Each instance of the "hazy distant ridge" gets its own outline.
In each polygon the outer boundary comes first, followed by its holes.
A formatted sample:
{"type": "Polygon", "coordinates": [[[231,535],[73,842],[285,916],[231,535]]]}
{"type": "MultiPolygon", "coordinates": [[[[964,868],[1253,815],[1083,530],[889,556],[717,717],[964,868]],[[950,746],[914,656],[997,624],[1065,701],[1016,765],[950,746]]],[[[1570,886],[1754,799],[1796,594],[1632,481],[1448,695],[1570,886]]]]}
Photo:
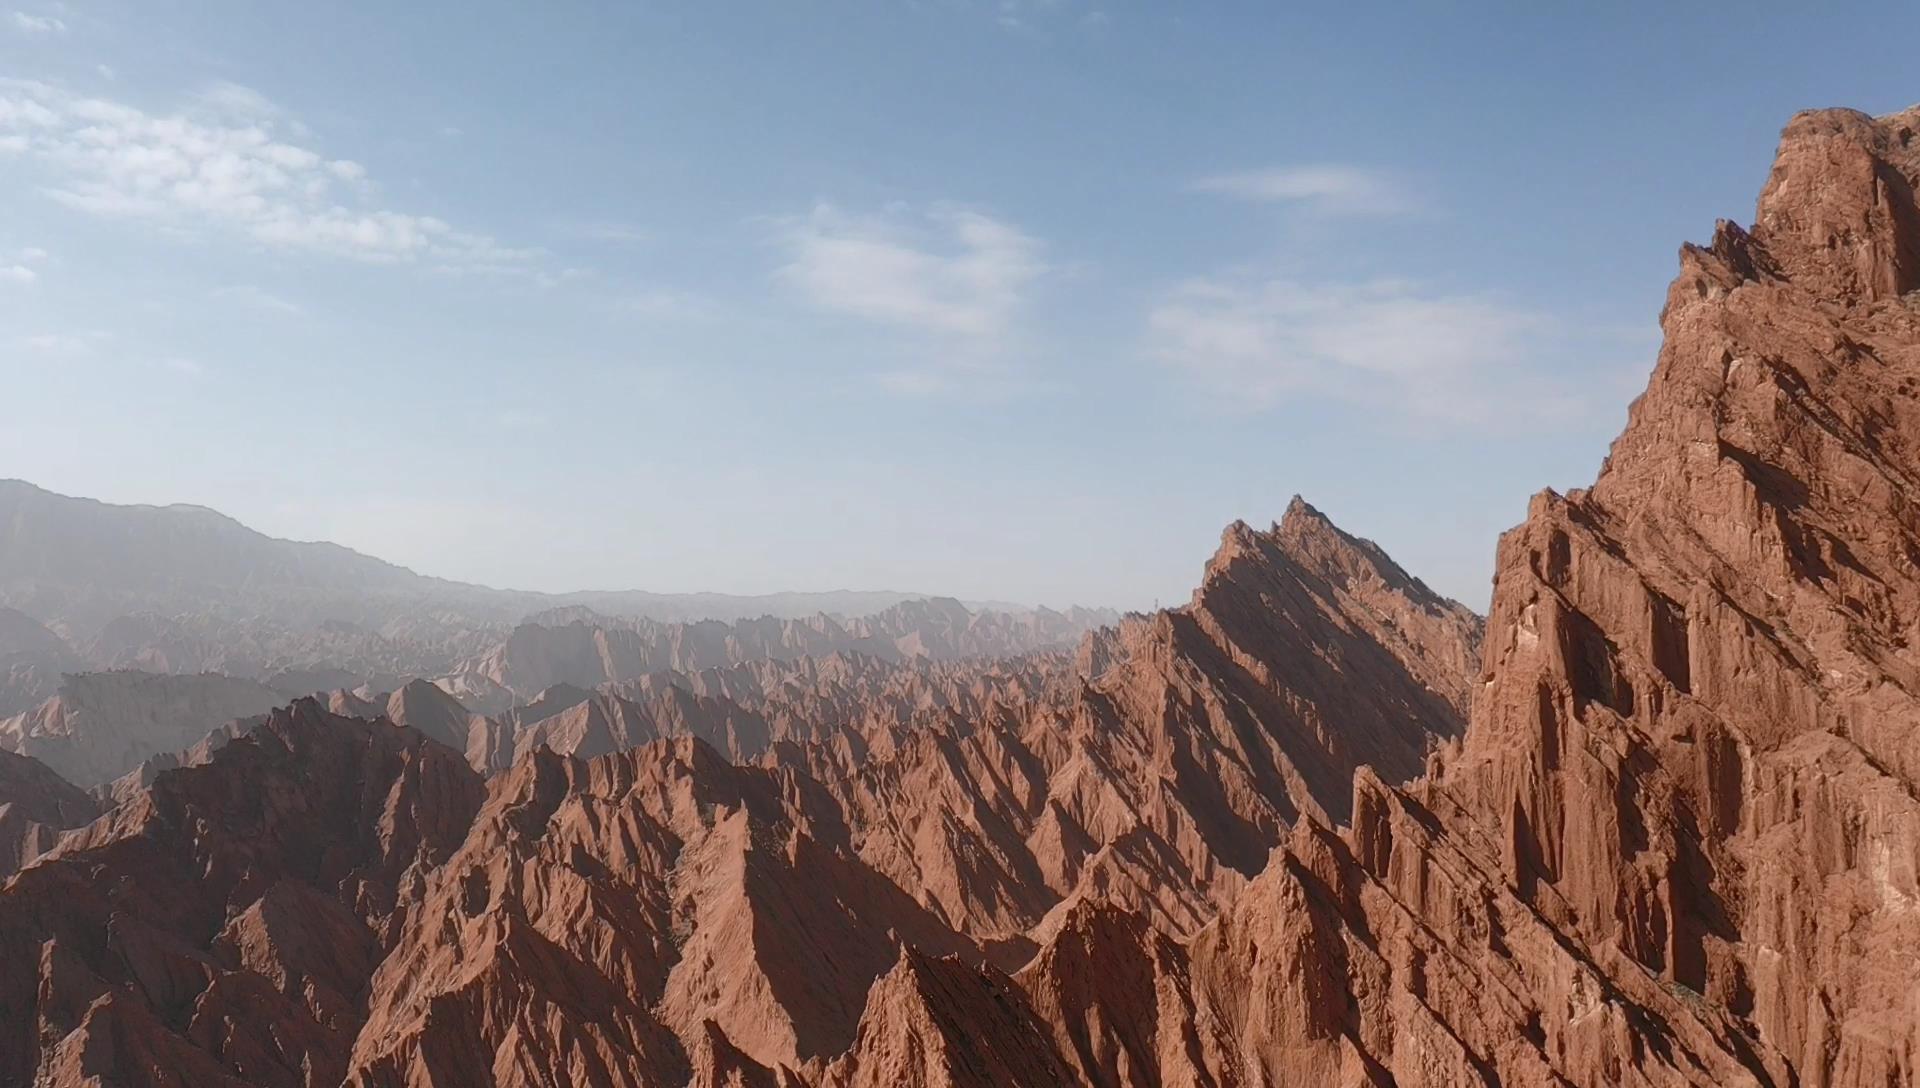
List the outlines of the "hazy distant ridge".
{"type": "Polygon", "coordinates": [[[12,606],[79,639],[90,636],[116,617],[143,612],[210,615],[237,620],[270,617],[283,623],[306,624],[334,620],[373,626],[442,609],[470,622],[510,624],[533,612],[581,604],[608,615],[671,620],[797,617],[825,613],[859,618],[929,594],[850,590],[743,595],[606,590],[554,594],[498,589],[428,576],[336,544],[276,539],[199,505],[118,505],[57,494],[23,481],[0,479],[0,605],[12,606]]]}

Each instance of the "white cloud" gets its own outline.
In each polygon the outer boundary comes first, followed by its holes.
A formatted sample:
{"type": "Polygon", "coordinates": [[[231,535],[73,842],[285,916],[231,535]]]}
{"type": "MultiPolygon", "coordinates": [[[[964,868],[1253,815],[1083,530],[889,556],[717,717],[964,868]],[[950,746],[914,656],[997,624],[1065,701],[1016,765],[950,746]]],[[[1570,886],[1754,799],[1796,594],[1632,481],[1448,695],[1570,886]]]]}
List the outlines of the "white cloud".
{"type": "Polygon", "coordinates": [[[159,115],[117,102],[74,95],[42,83],[0,79],[0,151],[27,155],[45,167],[51,179],[43,192],[63,205],[89,214],[152,221],[176,228],[206,228],[235,232],[263,246],[378,262],[423,262],[460,271],[523,270],[537,254],[507,247],[484,235],[462,231],[437,218],[366,206],[365,169],[354,161],[329,157],[289,140],[305,132],[264,96],[235,84],[217,84],[200,93],[186,111],[159,115]]]}
{"type": "Polygon", "coordinates": [[[848,215],[823,204],[805,218],[786,223],[782,237],[791,258],[778,275],[816,306],[880,323],[907,327],[930,333],[971,338],[993,338],[1007,332],[1030,287],[1048,271],[1039,242],[1013,226],[980,212],[940,204],[921,215],[897,208],[880,215],[848,215]]]}
{"type": "Polygon", "coordinates": [[[0,283],[31,284],[39,280],[38,272],[31,266],[45,261],[49,255],[46,250],[39,247],[27,247],[17,251],[11,258],[0,254],[0,283]]]}
{"type": "Polygon", "coordinates": [[[196,379],[205,375],[206,369],[202,364],[192,359],[181,357],[168,357],[158,360],[159,364],[162,368],[182,377],[192,379],[196,379]]]}
{"type": "Polygon", "coordinates": [[[69,27],[63,20],[52,16],[38,15],[20,11],[13,11],[9,20],[16,30],[22,33],[31,35],[64,34],[69,27]]]}
{"type": "Polygon", "coordinates": [[[1390,215],[1414,211],[1415,201],[1391,178],[1381,172],[1339,163],[1274,167],[1215,175],[1195,181],[1193,189],[1256,202],[1294,204],[1310,211],[1330,214],[1390,215]]]}
{"type": "Polygon", "coordinates": [[[1455,422],[1484,420],[1498,415],[1559,416],[1576,406],[1541,365],[1563,347],[1563,332],[1550,318],[1485,296],[1448,293],[1415,282],[1385,279],[1353,284],[1308,283],[1289,279],[1216,278],[1191,281],[1170,292],[1149,314],[1149,339],[1156,357],[1236,404],[1250,408],[1268,407],[1290,396],[1325,397],[1376,405],[1400,415],[1455,422]]]}
{"type": "Polygon", "coordinates": [[[283,111],[273,102],[255,89],[227,81],[218,81],[204,87],[192,97],[201,105],[227,117],[236,119],[275,120],[284,116],[283,111]]]}

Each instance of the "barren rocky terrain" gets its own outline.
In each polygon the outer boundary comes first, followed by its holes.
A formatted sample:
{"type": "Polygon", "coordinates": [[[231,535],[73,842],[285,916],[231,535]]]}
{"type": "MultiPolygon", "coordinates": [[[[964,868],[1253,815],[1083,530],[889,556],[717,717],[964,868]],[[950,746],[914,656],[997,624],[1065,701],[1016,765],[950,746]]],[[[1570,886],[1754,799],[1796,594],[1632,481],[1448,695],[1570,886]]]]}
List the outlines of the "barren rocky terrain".
{"type": "Polygon", "coordinates": [[[40,527],[6,538],[0,642],[0,883],[0,1085],[990,1086],[1882,1086],[1920,1083],[1920,206],[1920,108],[1881,118],[1827,109],[1791,119],[1750,228],[1722,221],[1707,244],[1682,247],[1653,374],[1591,488],[1534,496],[1525,521],[1502,537],[1489,616],[1447,599],[1299,498],[1271,526],[1229,525],[1186,605],[1145,615],[980,610],[942,599],[890,601],[860,614],[661,617],[585,600],[508,602],[315,544],[270,549],[201,511],[174,526],[167,578],[113,582],[75,573],[82,554],[116,556],[108,514],[54,548],[40,527]]]}

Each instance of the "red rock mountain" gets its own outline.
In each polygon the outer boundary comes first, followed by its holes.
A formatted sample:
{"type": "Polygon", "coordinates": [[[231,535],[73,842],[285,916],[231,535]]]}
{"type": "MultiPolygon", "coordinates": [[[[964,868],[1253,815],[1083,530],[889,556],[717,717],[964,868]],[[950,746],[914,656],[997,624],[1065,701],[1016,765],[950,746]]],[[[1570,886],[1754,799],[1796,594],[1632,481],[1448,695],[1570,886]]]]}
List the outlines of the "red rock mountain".
{"type": "Polygon", "coordinates": [[[263,725],[219,750],[205,765],[165,772],[151,787],[60,842],[0,890],[0,1084],[310,1085],[338,1083],[364,1014],[364,983],[408,920],[419,880],[457,847],[481,802],[483,787],[457,754],[402,728],[330,716],[310,701],[276,713],[263,725]]]}
{"type": "Polygon", "coordinates": [[[85,824],[98,815],[98,803],[35,759],[0,751],[0,882],[52,846],[60,831],[85,824]]]}
{"type": "MultiPolygon", "coordinates": [[[[1298,500],[1271,529],[1230,526],[1190,603],[1087,635],[1079,649],[984,661],[846,647],[678,659],[631,675],[581,675],[505,712],[479,717],[427,685],[305,701],[114,787],[111,807],[83,827],[16,839],[18,870],[0,886],[0,1084],[913,1086],[1890,1086],[1920,1081],[1920,402],[1920,110],[1878,119],[1842,110],[1803,114],[1787,127],[1752,230],[1721,224],[1711,245],[1683,249],[1656,371],[1591,489],[1535,497],[1526,522],[1501,539],[1492,613],[1485,624],[1298,500]]],[[[0,764],[0,830],[15,802],[36,829],[90,818],[90,802],[28,763],[0,764]]]]}
{"type": "Polygon", "coordinates": [[[644,619],[620,620],[569,610],[553,617],[570,623],[521,623],[499,645],[456,665],[438,683],[474,709],[499,710],[530,700],[557,684],[583,688],[635,680],[664,671],[693,672],[756,661],[786,661],[852,651],[890,661],[921,659],[946,661],[980,657],[1006,657],[1070,645],[1113,614],[1080,608],[1061,613],[1044,608],[1026,613],[971,611],[954,599],[908,600],[866,618],[848,619],[822,614],[793,620],[770,616],[726,622],[663,623],[644,619]]]}
{"type": "Polygon", "coordinates": [[[92,1075],[141,1083],[852,1084],[1067,1083],[1085,1062],[1012,973],[1106,917],[1168,957],[1244,885],[1301,812],[1342,811],[1356,759],[1416,774],[1429,748],[1463,729],[1462,691],[1481,624],[1299,502],[1273,530],[1230,529],[1192,604],[1114,633],[1110,667],[1088,681],[1063,653],[1009,661],[888,660],[844,652],[647,676],[594,690],[559,687],[508,715],[482,719],[423,682],[386,697],[336,692],[331,716],[313,702],[220,731],[194,751],[154,763],[112,788],[113,810],[59,840],[0,891],[0,933],[22,957],[0,1006],[22,1029],[0,1048],[0,1083],[92,1075]],[[454,743],[493,777],[484,797],[454,743]]]}
{"type": "Polygon", "coordinates": [[[335,545],[275,540],[205,507],[122,506],[58,495],[17,480],[0,480],[0,719],[29,710],[55,695],[64,672],[135,671],[166,675],[218,674],[260,683],[287,699],[335,689],[395,690],[414,678],[441,679],[474,710],[500,712],[558,682],[594,684],[663,668],[694,669],[733,662],[847,648],[882,656],[947,658],[1016,653],[1070,642],[1111,614],[975,604],[894,592],[782,593],[743,597],[709,593],[583,592],[558,595],[499,590],[427,577],[335,545]],[[576,622],[617,632],[603,652],[563,631],[576,622]]]}
{"type": "MultiPolygon", "coordinates": [[[[1687,247],[1662,320],[1668,337],[1653,379],[1592,489],[1536,498],[1526,523],[1503,538],[1484,663],[1468,732],[1427,777],[1396,789],[1366,769],[1356,777],[1349,825],[1337,832],[1309,814],[1260,876],[1218,918],[1172,953],[1139,935],[1106,936],[1097,963],[1130,956],[1153,966],[1073,1003],[1103,1028],[1071,1039],[1077,1052],[1136,1055],[1146,1083],[1192,1081],[1192,1055],[1223,1081],[1387,1084],[1904,1085],[1916,1082],[1920,854],[1913,623],[1920,610],[1920,399],[1920,283],[1919,110],[1876,120],[1847,110],[1802,114],[1787,128],[1752,231],[1722,223],[1710,247],[1687,247]],[[1152,993],[1151,1034],[1121,1010],[1145,1008],[1152,993]]],[[[1023,973],[1035,977],[1058,953],[1045,947],[1023,973]]]]}

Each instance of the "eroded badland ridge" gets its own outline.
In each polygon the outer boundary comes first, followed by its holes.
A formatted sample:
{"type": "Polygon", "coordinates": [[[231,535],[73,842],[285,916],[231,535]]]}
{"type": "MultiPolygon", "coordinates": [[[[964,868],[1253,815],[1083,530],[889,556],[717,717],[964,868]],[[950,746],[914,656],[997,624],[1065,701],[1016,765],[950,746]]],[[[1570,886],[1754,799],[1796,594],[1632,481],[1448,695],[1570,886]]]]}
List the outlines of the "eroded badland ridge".
{"type": "Polygon", "coordinates": [[[168,1085],[1580,1085],[1908,1086],[1920,1077],[1920,199],[1920,109],[1887,117],[1819,110],[1789,123],[1750,230],[1722,222],[1709,245],[1683,248],[1655,373],[1591,489],[1540,496],[1500,543],[1493,607],[1483,622],[1299,500],[1269,529],[1230,525],[1188,605],[1097,627],[1083,616],[982,614],[933,600],[862,618],[700,624],[558,613],[446,654],[434,676],[381,689],[363,679],[288,705],[257,675],[231,691],[196,677],[205,705],[139,719],[118,706],[141,681],[61,682],[78,651],[29,617],[0,614],[0,662],[38,695],[1,724],[0,815],[0,1084],[168,1085]]]}

